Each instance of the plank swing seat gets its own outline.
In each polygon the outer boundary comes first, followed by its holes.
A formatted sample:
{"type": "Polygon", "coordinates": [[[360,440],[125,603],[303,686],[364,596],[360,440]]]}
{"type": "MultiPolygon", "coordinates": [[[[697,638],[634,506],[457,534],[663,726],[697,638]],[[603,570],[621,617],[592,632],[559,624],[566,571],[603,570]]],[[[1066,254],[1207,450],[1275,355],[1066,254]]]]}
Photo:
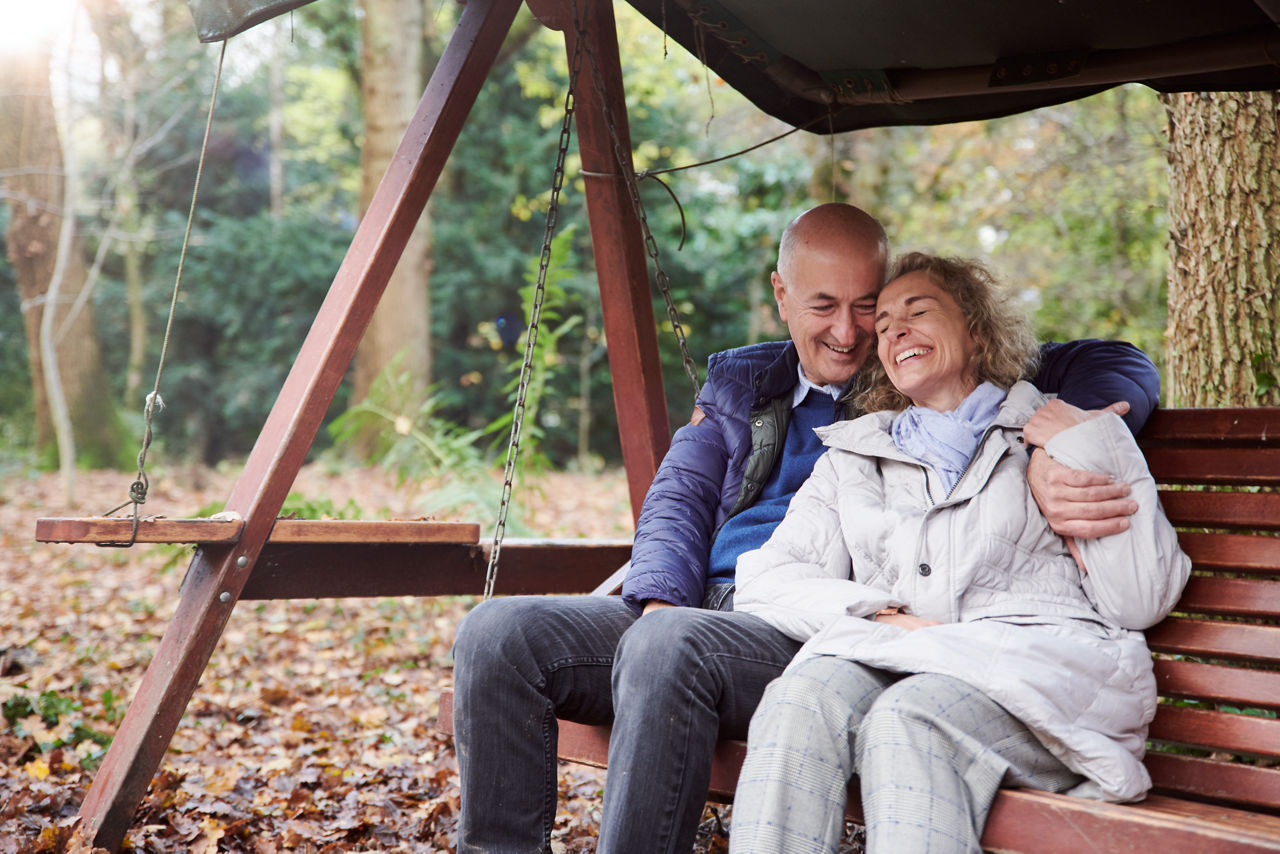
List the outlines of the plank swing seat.
{"type": "MultiPolygon", "coordinates": [[[[177,607],[80,809],[80,836],[100,847],[119,848],[237,601],[243,598],[477,594],[487,582],[478,531],[389,523],[285,523],[278,514],[389,279],[521,5],[519,0],[469,0],[225,506],[235,522],[138,521],[138,535],[197,544],[177,607]]],[[[1176,750],[1147,757],[1158,791],[1142,805],[1117,806],[1028,792],[1003,793],[987,827],[993,848],[1031,851],[1280,851],[1280,690],[1275,673],[1280,669],[1280,470],[1275,442],[1280,409],[1158,412],[1144,432],[1144,450],[1166,489],[1162,496],[1198,571],[1175,614],[1148,635],[1158,655],[1162,703],[1151,738],[1176,750]],[[1228,492],[1185,490],[1186,485],[1228,487],[1228,492]]],[[[833,133],[891,124],[931,124],[1008,114],[1081,96],[1134,79],[1176,90],[1280,87],[1280,13],[1271,0],[1226,0],[1211,7],[1178,0],[1176,12],[1159,11],[1167,39],[1137,27],[1146,3],[1082,0],[1090,25],[1113,24],[1113,34],[1079,31],[1079,44],[1106,43],[1107,48],[1069,56],[987,57],[964,40],[988,43],[988,23],[970,9],[949,13],[953,26],[941,26],[954,67],[917,68],[897,56],[882,69],[834,76],[797,61],[751,30],[750,22],[773,5],[786,12],[778,33],[796,50],[865,37],[875,51],[900,47],[884,34],[901,31],[921,43],[919,27],[887,19],[919,13],[911,4],[882,4],[865,20],[829,4],[753,4],[743,0],[630,0],[631,4],[765,110],[791,125],[833,133]],[[822,17],[821,38],[791,30],[806,14],[822,17]]],[[[631,147],[612,4],[609,0],[527,0],[540,22],[563,32],[568,56],[583,44],[591,51],[593,84],[577,92],[576,130],[623,458],[634,516],[671,439],[642,224],[630,202],[631,147]]],[[[494,594],[577,592],[617,586],[611,572],[629,556],[629,542],[506,541],[494,594]]],[[[131,538],[133,521],[49,519],[38,523],[41,536],[60,542],[117,542],[131,538]]],[[[231,27],[198,27],[202,41],[217,41],[308,0],[268,0],[231,27]]],[[[719,747],[712,796],[731,798],[743,746],[727,742],[719,747]]],[[[559,747],[580,761],[604,762],[600,730],[589,729],[574,749],[576,729],[566,723],[559,747]]],[[[1014,13],[1045,14],[1036,4],[998,4],[1003,33],[1020,30],[1014,13]]]]}
{"type": "MultiPolygon", "coordinates": [[[[1193,575],[1172,615],[1145,633],[1154,655],[1160,703],[1149,733],[1151,745],[1145,763],[1154,781],[1153,793],[1139,804],[1111,804],[1032,790],[1004,790],[998,797],[983,835],[984,849],[1062,854],[1159,850],[1168,854],[1280,851],[1280,605],[1280,409],[1157,409],[1138,438],[1160,490],[1161,501],[1193,563],[1193,575]]],[[[561,720],[557,750],[561,759],[602,768],[608,765],[609,728],[561,720]]],[[[744,741],[722,740],[715,749],[708,800],[731,803],[746,749],[744,741]]],[[[443,693],[438,724],[452,734],[452,692],[443,693]]],[[[847,817],[862,820],[857,780],[851,782],[847,817]]]]}
{"type": "MultiPolygon", "coordinates": [[[[422,521],[372,521],[277,519],[239,598],[243,600],[314,598],[477,595],[482,591],[492,544],[481,541],[478,523],[422,521]]],[[[502,547],[502,571],[495,590],[499,595],[576,593],[601,587],[615,588],[628,562],[632,543],[627,539],[506,538],[502,547]]],[[[235,520],[142,518],[135,538],[138,544],[187,543],[200,547],[233,546],[239,541],[244,522],[235,520]]],[[[40,542],[103,545],[129,541],[132,520],[120,517],[38,518],[35,539],[40,542]]]]}

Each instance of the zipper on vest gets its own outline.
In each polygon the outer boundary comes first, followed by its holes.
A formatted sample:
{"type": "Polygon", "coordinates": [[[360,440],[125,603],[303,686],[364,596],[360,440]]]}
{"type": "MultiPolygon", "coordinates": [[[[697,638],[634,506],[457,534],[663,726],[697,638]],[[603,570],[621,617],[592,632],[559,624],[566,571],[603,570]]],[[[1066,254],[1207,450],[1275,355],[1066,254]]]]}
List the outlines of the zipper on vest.
{"type": "Polygon", "coordinates": [[[996,427],[994,422],[986,428],[980,438],[973,454],[962,470],[955,483],[947,494],[946,499],[949,499],[955,492],[971,468],[975,459],[984,446],[987,440],[996,427]]]}

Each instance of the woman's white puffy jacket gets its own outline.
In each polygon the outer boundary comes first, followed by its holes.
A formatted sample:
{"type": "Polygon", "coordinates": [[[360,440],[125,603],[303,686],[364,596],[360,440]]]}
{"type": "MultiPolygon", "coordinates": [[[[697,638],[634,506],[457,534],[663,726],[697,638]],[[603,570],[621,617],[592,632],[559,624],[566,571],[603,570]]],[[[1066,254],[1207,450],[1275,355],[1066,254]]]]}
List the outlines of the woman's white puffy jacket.
{"type": "Polygon", "coordinates": [[[1151,784],[1141,759],[1157,696],[1151,658],[1141,631],[1162,619],[1180,596],[1191,566],[1159,504],[1155,485],[1130,432],[1116,415],[1107,414],[1059,432],[1044,448],[1055,460],[1129,483],[1139,508],[1125,533],[1078,542],[1088,573],[1081,573],[1062,539],[1048,527],[1029,490],[1021,428],[1045,399],[1031,384],[1014,385],[968,468],[948,496],[935,472],[897,450],[888,431],[894,412],[875,413],[817,431],[829,449],[791,503],[786,516],[766,545],[739,558],[735,609],[758,615],[794,639],[806,641],[796,660],[821,655],[839,656],[895,672],[948,674],[974,685],[1022,720],[1056,756],[1087,780],[1072,793],[1122,802],[1142,798],[1151,784]],[[912,631],[868,619],[891,605],[944,624],[912,631]]]}

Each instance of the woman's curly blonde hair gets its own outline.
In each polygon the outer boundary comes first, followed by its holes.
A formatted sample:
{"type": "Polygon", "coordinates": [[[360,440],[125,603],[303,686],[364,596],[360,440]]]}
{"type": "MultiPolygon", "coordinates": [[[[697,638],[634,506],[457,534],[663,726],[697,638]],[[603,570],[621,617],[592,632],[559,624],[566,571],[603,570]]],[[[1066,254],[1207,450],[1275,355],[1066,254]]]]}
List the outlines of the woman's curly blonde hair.
{"type": "MultiPolygon", "coordinates": [[[[990,382],[1006,390],[1019,380],[1032,377],[1038,365],[1038,349],[1027,314],[1016,306],[989,270],[977,261],[959,258],[945,258],[914,251],[895,259],[887,279],[888,283],[910,273],[924,272],[957,302],[968,322],[969,334],[977,346],[971,365],[971,373],[977,383],[990,382]]],[[[864,412],[906,409],[912,402],[892,385],[879,359],[872,356],[860,371],[856,384],[855,405],[864,412]]]]}

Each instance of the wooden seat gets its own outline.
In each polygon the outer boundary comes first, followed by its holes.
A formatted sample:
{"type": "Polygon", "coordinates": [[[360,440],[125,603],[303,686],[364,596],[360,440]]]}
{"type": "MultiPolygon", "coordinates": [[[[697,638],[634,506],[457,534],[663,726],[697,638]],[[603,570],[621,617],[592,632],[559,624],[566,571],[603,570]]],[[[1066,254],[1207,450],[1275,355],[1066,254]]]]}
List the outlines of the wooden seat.
{"type": "MultiPolygon", "coordinates": [[[[1193,562],[1193,575],[1172,615],[1146,633],[1155,661],[1160,704],[1150,730],[1146,765],[1154,781],[1152,794],[1139,804],[1111,804],[1028,790],[1006,790],[998,797],[982,841],[987,850],[1076,854],[1081,851],[1244,852],[1280,850],[1280,605],[1280,408],[1161,411],[1153,416],[1138,439],[1161,490],[1161,500],[1193,562]]],[[[606,767],[609,728],[560,721],[559,754],[565,760],[606,767]]],[[[708,799],[731,802],[745,750],[744,742],[722,741],[716,751],[708,799]]],[[[446,694],[440,704],[440,727],[452,733],[452,698],[446,694]]],[[[856,821],[861,818],[856,779],[851,787],[848,815],[856,821]]]]}
{"type": "MultiPolygon", "coordinates": [[[[42,518],[37,520],[36,541],[56,543],[112,543],[134,541],[140,543],[234,543],[238,541],[244,524],[242,520],[211,518],[170,518],[154,516],[139,519],[136,537],[132,532],[132,519],[127,517],[104,517],[42,518]]],[[[472,523],[440,522],[423,520],[399,521],[310,520],[283,518],[276,521],[269,538],[273,543],[457,543],[476,544],[479,540],[479,525],[472,523]]]]}
{"type": "MultiPolygon", "coordinates": [[[[239,598],[251,600],[311,598],[464,595],[479,595],[483,590],[491,544],[479,542],[479,524],[429,521],[371,521],[278,519],[239,598]]],[[[495,592],[504,595],[528,593],[575,593],[618,584],[609,580],[630,557],[631,541],[622,539],[575,539],[505,538],[495,592]]],[[[191,543],[195,546],[236,544],[243,524],[236,520],[148,518],[139,520],[137,543],[191,543]]],[[[120,517],[50,518],[37,519],[36,539],[45,543],[121,543],[130,540],[132,519],[120,517]]]]}

